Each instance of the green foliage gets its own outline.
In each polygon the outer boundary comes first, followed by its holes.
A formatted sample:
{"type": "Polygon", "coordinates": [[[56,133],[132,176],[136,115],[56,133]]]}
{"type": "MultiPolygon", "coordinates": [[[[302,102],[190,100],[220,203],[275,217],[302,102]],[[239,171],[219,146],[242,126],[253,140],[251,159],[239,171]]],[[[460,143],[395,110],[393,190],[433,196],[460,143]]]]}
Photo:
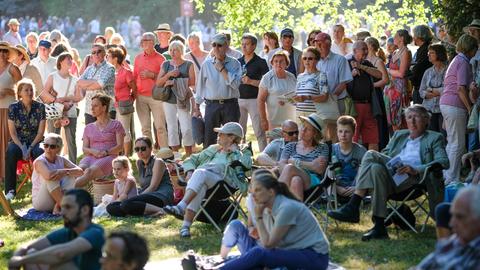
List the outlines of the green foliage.
{"type": "MultiPolygon", "coordinates": [[[[379,0],[371,1],[365,0],[361,1],[343,0],[312,0],[308,1],[302,0],[225,0],[214,2],[215,12],[224,16],[218,24],[219,29],[228,29],[235,33],[251,32],[260,35],[266,31],[277,30],[288,26],[300,30],[309,31],[316,28],[322,30],[340,21],[344,20],[349,24],[348,28],[355,32],[363,25],[370,25],[372,34],[378,36],[383,35],[385,30],[395,30],[419,24],[425,24],[431,16],[430,1],[402,0],[379,0]],[[314,25],[314,16],[323,21],[323,25],[314,25]]],[[[198,11],[202,12],[206,1],[202,0],[193,0],[198,11]]],[[[234,36],[234,42],[238,42],[239,35],[234,36]]]]}
{"type": "Polygon", "coordinates": [[[463,32],[463,27],[467,26],[474,19],[480,19],[480,2],[477,0],[434,0],[434,4],[436,8],[434,12],[436,16],[444,21],[447,26],[449,34],[455,38],[460,36],[463,32]]]}

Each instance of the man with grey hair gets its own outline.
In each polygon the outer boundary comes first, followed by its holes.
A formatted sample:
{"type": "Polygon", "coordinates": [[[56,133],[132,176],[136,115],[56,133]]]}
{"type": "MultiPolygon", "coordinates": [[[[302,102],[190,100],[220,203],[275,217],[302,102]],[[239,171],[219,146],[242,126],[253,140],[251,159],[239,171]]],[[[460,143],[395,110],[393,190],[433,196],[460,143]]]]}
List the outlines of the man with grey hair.
{"type": "MultiPolygon", "coordinates": [[[[337,211],[328,211],[328,216],[340,221],[355,223],[359,222],[360,215],[359,208],[362,200],[371,190],[372,198],[372,207],[374,227],[362,236],[362,241],[367,241],[373,239],[384,239],[389,237],[385,225],[385,218],[387,214],[387,201],[389,196],[406,191],[419,182],[427,167],[437,163],[441,165],[444,169],[449,167],[449,163],[445,148],[443,134],[426,129],[429,122],[429,113],[422,105],[414,105],[406,109],[405,117],[408,129],[396,131],[389,143],[381,153],[371,150],[364,155],[357,173],[355,191],[349,202],[337,211]],[[403,180],[394,181],[392,174],[401,175],[403,180]],[[397,160],[395,165],[387,165],[393,159],[397,160]]],[[[443,183],[434,177],[430,175],[424,183],[429,194],[429,203],[432,210],[443,200],[443,183]]]]}
{"type": "Polygon", "coordinates": [[[166,58],[156,51],[154,47],[155,43],[155,35],[151,32],[147,32],[142,35],[141,44],[143,51],[136,56],[134,62],[133,76],[135,79],[137,87],[136,109],[142,128],[142,134],[152,139],[151,120],[151,115],[153,115],[154,126],[157,139],[157,144],[161,147],[168,147],[167,133],[166,128],[166,121],[163,106],[163,102],[152,98],[152,90],[155,85],[156,79],[163,63],[166,58]]]}
{"type": "Polygon", "coordinates": [[[204,117],[205,123],[204,147],[215,144],[217,139],[217,135],[213,129],[228,122],[238,122],[240,117],[240,111],[238,103],[239,93],[239,86],[241,82],[242,73],[240,63],[235,59],[227,55],[227,37],[223,34],[216,34],[212,40],[212,57],[207,58],[203,64],[196,79],[196,88],[195,99],[196,105],[193,109],[193,116],[201,116],[199,107],[202,102],[206,103],[205,113],[204,117]]]}
{"type": "Polygon", "coordinates": [[[353,54],[347,58],[352,74],[353,80],[347,84],[347,91],[353,101],[357,115],[355,118],[357,125],[353,139],[355,143],[358,142],[360,138],[365,147],[371,150],[378,150],[379,139],[377,122],[375,118],[375,114],[381,113],[381,109],[375,113],[372,109],[372,97],[377,99],[377,95],[371,95],[374,91],[374,79],[382,79],[382,73],[370,62],[366,58],[368,54],[368,48],[366,42],[358,40],[353,45],[353,54]]]}
{"type": "Polygon", "coordinates": [[[440,270],[445,269],[479,269],[480,262],[480,186],[476,185],[461,189],[456,196],[450,209],[451,216],[450,223],[454,233],[451,237],[438,243],[435,251],[431,253],[424,259],[420,263],[415,269],[436,269],[440,270]]]}
{"type": "Polygon", "coordinates": [[[257,157],[256,161],[258,165],[263,166],[278,166],[278,162],[281,156],[281,154],[286,144],[298,141],[298,136],[299,132],[297,123],[292,120],[285,120],[282,124],[281,128],[282,138],[276,139],[269,143],[265,149],[257,157]]]}

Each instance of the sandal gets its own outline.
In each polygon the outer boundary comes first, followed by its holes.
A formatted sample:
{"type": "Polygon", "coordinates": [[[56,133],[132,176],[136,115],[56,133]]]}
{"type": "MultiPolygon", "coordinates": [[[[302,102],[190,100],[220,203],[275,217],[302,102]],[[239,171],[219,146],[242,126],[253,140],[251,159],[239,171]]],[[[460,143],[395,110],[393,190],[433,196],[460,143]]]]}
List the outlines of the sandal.
{"type": "Polygon", "coordinates": [[[185,211],[176,205],[174,206],[168,205],[170,206],[165,206],[163,209],[166,213],[172,215],[176,217],[176,218],[183,219],[185,213],[183,212],[185,211]]]}
{"type": "Polygon", "coordinates": [[[190,231],[190,227],[184,226],[182,226],[180,230],[180,236],[183,238],[187,238],[191,237],[190,231]]]}

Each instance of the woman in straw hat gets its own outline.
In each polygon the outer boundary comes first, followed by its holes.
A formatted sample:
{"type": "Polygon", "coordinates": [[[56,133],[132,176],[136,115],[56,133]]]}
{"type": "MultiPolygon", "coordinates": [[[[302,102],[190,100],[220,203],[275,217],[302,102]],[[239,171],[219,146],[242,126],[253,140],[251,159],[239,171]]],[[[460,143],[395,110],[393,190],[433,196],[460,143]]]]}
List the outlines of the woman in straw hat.
{"type": "Polygon", "coordinates": [[[313,113],[308,116],[300,116],[302,123],[300,130],[298,142],[292,142],[286,145],[282,153],[279,164],[281,174],[278,181],[284,182],[289,187],[293,194],[297,196],[299,200],[303,201],[304,195],[304,191],[320,183],[320,180],[326,169],[329,152],[328,146],[320,141],[323,139],[320,115],[313,113]]]}
{"type": "Polygon", "coordinates": [[[9,139],[10,139],[7,122],[8,120],[8,111],[9,105],[15,102],[15,95],[14,86],[22,77],[20,70],[10,62],[10,58],[15,52],[8,42],[0,42],[0,177],[2,180],[5,176],[5,155],[9,139]]]}
{"type": "Polygon", "coordinates": [[[16,65],[19,69],[23,78],[27,78],[32,80],[35,86],[36,92],[36,96],[43,91],[43,83],[40,72],[38,71],[37,67],[31,64],[26,48],[21,45],[16,45],[13,49],[17,52],[10,55],[11,62],[16,65]]]}

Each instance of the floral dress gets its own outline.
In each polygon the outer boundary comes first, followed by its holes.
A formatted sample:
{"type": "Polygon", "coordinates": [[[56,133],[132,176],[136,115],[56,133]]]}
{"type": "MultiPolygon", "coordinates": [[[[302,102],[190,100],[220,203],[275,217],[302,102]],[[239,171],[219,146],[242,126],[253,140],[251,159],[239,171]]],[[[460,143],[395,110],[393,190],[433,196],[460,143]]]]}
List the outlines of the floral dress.
{"type": "MultiPolygon", "coordinates": [[[[399,130],[404,127],[404,122],[402,118],[402,112],[404,108],[408,107],[410,102],[408,92],[408,87],[409,82],[407,78],[400,78],[392,77],[389,73],[390,79],[390,83],[385,86],[384,91],[384,100],[387,116],[388,125],[392,126],[393,131],[399,130]]],[[[394,62],[392,58],[392,60],[389,64],[389,68],[392,70],[400,70],[400,57],[394,62]]]]}

